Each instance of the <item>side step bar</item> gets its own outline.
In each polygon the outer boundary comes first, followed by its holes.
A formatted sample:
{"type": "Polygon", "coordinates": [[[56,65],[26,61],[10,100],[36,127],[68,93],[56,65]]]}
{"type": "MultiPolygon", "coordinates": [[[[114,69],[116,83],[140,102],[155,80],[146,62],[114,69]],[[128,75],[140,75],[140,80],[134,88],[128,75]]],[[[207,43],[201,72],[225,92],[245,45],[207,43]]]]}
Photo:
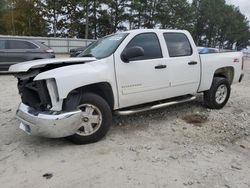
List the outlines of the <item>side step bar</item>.
{"type": "Polygon", "coordinates": [[[118,115],[129,115],[141,112],[157,109],[173,105],[181,103],[183,103],[195,100],[196,98],[196,96],[190,96],[187,98],[182,99],[178,100],[175,100],[163,103],[157,104],[150,106],[148,106],[137,108],[132,109],[132,108],[128,110],[121,110],[115,111],[115,114],[118,115]]]}

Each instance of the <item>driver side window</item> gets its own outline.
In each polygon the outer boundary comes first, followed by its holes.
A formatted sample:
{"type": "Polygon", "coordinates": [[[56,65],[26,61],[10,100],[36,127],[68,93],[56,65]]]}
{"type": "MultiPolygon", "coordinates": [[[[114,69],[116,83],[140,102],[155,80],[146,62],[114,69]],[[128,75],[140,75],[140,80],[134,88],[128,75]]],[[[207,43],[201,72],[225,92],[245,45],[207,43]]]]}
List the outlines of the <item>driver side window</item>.
{"type": "Polygon", "coordinates": [[[137,35],[136,35],[128,44],[125,49],[133,47],[139,47],[143,48],[144,52],[144,56],[142,56],[131,59],[131,61],[145,60],[149,59],[153,59],[162,58],[162,53],[159,41],[157,35],[154,33],[145,33],[137,35]]]}

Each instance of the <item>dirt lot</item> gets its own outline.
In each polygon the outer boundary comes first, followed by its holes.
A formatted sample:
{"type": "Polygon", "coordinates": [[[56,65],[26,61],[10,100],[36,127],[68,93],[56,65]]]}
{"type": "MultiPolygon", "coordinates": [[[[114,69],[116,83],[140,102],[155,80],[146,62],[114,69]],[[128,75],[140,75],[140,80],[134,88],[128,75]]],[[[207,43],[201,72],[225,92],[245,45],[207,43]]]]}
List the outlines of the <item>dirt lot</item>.
{"type": "Polygon", "coordinates": [[[1,87],[0,94],[1,101],[0,106],[0,187],[23,187],[27,188],[62,187],[140,187],[144,188],[151,187],[206,187],[245,188],[250,187],[250,69],[248,69],[243,83],[233,86],[231,98],[226,107],[220,111],[207,109],[202,106],[202,96],[193,102],[126,117],[114,117],[114,122],[111,130],[105,139],[95,144],[78,146],[74,145],[63,139],[48,139],[28,136],[18,128],[18,121],[14,118],[15,110],[20,100],[16,88],[16,81],[12,76],[0,75],[0,83],[1,87]]]}

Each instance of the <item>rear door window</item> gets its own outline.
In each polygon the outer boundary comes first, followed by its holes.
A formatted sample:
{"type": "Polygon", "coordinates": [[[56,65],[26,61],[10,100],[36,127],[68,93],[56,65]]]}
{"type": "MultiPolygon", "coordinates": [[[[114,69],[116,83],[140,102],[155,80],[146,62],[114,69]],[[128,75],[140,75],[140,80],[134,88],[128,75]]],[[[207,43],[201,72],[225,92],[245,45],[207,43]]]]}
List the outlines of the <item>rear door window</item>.
{"type": "Polygon", "coordinates": [[[126,47],[127,48],[134,47],[138,46],[143,48],[144,50],[144,56],[132,59],[133,61],[137,60],[141,60],[152,59],[162,58],[162,53],[159,41],[157,35],[154,33],[144,33],[136,36],[132,39],[126,47]]]}
{"type": "Polygon", "coordinates": [[[8,40],[7,49],[34,49],[39,48],[34,44],[32,43],[27,41],[17,40],[8,40]]]}
{"type": "Polygon", "coordinates": [[[5,45],[6,41],[1,39],[0,40],[0,49],[5,49],[5,45]]]}
{"type": "Polygon", "coordinates": [[[192,54],[192,48],[188,39],[185,34],[181,33],[164,33],[164,38],[167,45],[168,50],[170,58],[171,57],[176,57],[187,56],[191,56],[192,54]]]}

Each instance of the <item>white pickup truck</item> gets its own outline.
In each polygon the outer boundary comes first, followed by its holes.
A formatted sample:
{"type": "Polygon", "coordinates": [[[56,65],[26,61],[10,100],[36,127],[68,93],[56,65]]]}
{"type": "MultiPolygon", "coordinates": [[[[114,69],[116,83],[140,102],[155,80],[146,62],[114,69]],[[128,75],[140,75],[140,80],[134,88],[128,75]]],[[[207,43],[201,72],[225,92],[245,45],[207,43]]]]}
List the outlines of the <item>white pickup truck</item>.
{"type": "Polygon", "coordinates": [[[32,135],[56,138],[57,137],[66,137],[76,144],[84,144],[98,141],[105,136],[112,122],[112,114],[127,115],[139,112],[194,100],[196,93],[204,93],[204,102],[207,107],[214,109],[221,109],[227,102],[230,95],[231,85],[242,81],[244,67],[243,54],[239,52],[220,53],[199,55],[195,44],[189,32],[180,30],[170,30],[140,29],[113,34],[98,40],[91,45],[77,58],[55,59],[36,60],[13,65],[9,70],[14,73],[18,80],[18,87],[22,102],[17,111],[17,118],[21,121],[20,128],[32,135]]]}

